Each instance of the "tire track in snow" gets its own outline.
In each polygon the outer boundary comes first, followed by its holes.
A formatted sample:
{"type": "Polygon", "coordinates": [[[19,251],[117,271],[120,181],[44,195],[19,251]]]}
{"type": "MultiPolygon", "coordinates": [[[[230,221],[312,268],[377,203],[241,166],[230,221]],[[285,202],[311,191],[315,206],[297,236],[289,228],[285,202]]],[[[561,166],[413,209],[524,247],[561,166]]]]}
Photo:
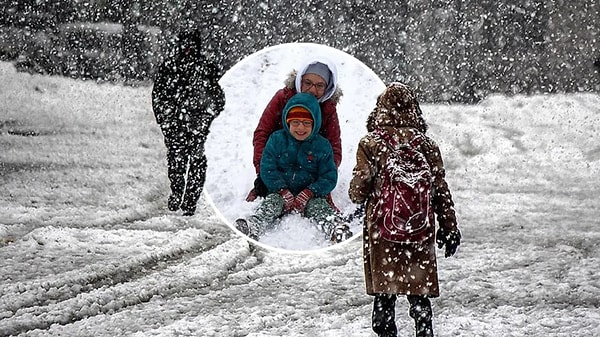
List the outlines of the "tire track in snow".
{"type": "Polygon", "coordinates": [[[145,275],[136,279],[111,286],[103,286],[86,293],[81,293],[74,297],[55,303],[38,306],[23,307],[16,310],[13,315],[0,321],[0,336],[8,336],[15,335],[36,329],[46,329],[55,324],[66,325],[96,315],[117,312],[126,307],[146,302],[156,296],[167,297],[186,292],[190,289],[200,289],[210,287],[220,280],[225,279],[231,271],[235,271],[238,264],[245,262],[249,254],[246,240],[238,239],[224,242],[191,258],[176,265],[170,266],[160,271],[145,275]],[[191,268],[196,271],[193,275],[188,274],[191,268]]]}
{"type": "Polygon", "coordinates": [[[218,242],[211,240],[211,235],[203,231],[189,229],[175,233],[172,241],[165,249],[122,263],[115,263],[108,265],[93,265],[64,273],[57,278],[36,280],[7,285],[0,288],[0,317],[4,318],[11,315],[6,312],[13,312],[26,307],[44,305],[50,302],[62,301],[82,293],[124,282],[133,280],[151,272],[165,268],[170,265],[178,263],[188,257],[213,248],[218,242]],[[195,238],[191,241],[187,237],[191,235],[195,238]]]}
{"type": "MultiPolygon", "coordinates": [[[[326,254],[304,255],[267,252],[262,256],[262,263],[230,274],[227,278],[209,289],[182,295],[180,299],[166,299],[148,304],[126,317],[121,314],[110,321],[118,326],[112,333],[121,332],[136,333],[132,336],[158,335],[163,336],[181,335],[192,336],[233,336],[260,335],[281,336],[288,335],[290,331],[303,331],[306,336],[319,336],[324,334],[314,322],[330,326],[330,331],[340,332],[330,336],[361,336],[368,329],[371,300],[363,291],[362,259],[360,255],[360,242],[356,242],[326,254]],[[156,329],[139,331],[124,326],[125,318],[146,326],[157,326],[156,329]],[[148,321],[147,312],[169,313],[159,319],[148,321]],[[358,332],[352,330],[358,327],[358,332]],[[146,313],[143,317],[140,312],[146,313]]],[[[86,323],[91,325],[100,323],[95,321],[86,323]]]]}
{"type": "MultiPolygon", "coordinates": [[[[141,284],[126,286],[139,292],[151,292],[154,296],[143,301],[130,301],[121,305],[119,295],[111,296],[112,304],[106,301],[110,289],[89,300],[98,303],[94,309],[98,313],[82,315],[91,308],[86,307],[76,308],[71,304],[54,307],[52,311],[44,307],[44,315],[70,309],[73,321],[64,320],[64,324],[46,325],[46,331],[31,331],[25,335],[40,336],[75,335],[93,326],[106,325],[101,336],[113,336],[139,332],[140,326],[150,327],[163,326],[157,331],[167,331],[164,335],[175,335],[182,324],[186,325],[187,319],[200,320],[199,326],[204,326],[195,335],[203,335],[200,331],[208,333],[213,330],[213,324],[223,324],[236,331],[253,330],[254,323],[247,323],[248,318],[258,315],[257,311],[266,314],[259,320],[260,324],[275,324],[277,320],[271,311],[274,305],[287,299],[277,292],[296,284],[304,288],[306,293],[320,299],[321,305],[316,309],[313,304],[301,304],[299,310],[310,316],[327,316],[333,312],[348,316],[350,321],[365,315],[354,312],[362,309],[364,297],[361,291],[351,290],[346,282],[351,278],[361,278],[362,274],[347,270],[348,265],[360,264],[357,253],[358,245],[347,245],[342,250],[316,256],[309,254],[282,254],[260,249],[251,254],[247,244],[242,238],[228,242],[183,263],[149,276],[156,283],[155,290],[141,284]],[[219,314],[227,313],[225,321],[218,319],[219,314]],[[245,322],[243,327],[236,327],[237,320],[245,322]],[[302,275],[312,275],[306,281],[302,275]],[[340,297],[340,292],[348,295],[340,297]],[[345,301],[343,306],[338,301],[345,301]],[[350,302],[351,308],[345,307],[350,302]],[[248,313],[245,306],[250,308],[248,313]]],[[[232,335],[218,329],[225,334],[207,334],[213,336],[232,335]]],[[[357,286],[355,281],[350,288],[357,286]]],[[[291,296],[284,292],[283,296],[291,296]]]]}

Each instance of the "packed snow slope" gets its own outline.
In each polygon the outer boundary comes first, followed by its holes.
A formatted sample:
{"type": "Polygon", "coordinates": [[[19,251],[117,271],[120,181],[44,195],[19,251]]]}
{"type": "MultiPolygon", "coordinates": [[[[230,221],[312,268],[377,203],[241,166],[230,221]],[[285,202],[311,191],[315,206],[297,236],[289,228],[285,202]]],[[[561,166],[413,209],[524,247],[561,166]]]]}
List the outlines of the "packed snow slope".
{"type": "MultiPolygon", "coordinates": [[[[152,117],[149,87],[134,88],[16,72],[10,63],[0,63],[0,310],[0,336],[369,336],[374,336],[370,330],[371,298],[364,293],[360,240],[315,253],[286,253],[262,249],[251,252],[246,241],[228,227],[205,199],[195,216],[187,218],[167,211],[168,182],[162,136],[152,117]]],[[[600,161],[600,97],[596,94],[490,97],[477,105],[422,105],[422,109],[431,126],[430,134],[441,145],[463,235],[463,244],[454,258],[439,258],[441,297],[433,301],[436,336],[600,336],[600,235],[598,201],[600,161]]],[[[414,332],[405,301],[398,301],[397,318],[400,335],[408,336],[414,332]]],[[[225,113],[235,114],[228,100],[225,113]]],[[[231,158],[230,166],[239,165],[237,158],[231,158]]],[[[344,160],[351,162],[354,154],[346,154],[344,160]]]]}

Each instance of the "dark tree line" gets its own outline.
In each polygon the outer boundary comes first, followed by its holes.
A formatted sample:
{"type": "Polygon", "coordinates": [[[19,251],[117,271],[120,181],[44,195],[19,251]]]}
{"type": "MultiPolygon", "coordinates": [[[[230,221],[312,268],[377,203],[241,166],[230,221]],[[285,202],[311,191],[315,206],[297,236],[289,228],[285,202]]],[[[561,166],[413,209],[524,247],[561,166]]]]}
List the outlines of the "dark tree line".
{"type": "MultiPolygon", "coordinates": [[[[175,1],[125,0],[27,0],[0,2],[0,23],[4,32],[11,32],[16,42],[27,44],[27,40],[39,41],[34,47],[25,48],[25,58],[41,72],[53,67],[71,76],[112,76],[111,69],[119,69],[115,78],[148,79],[170,46],[174,34],[181,29],[200,28],[216,47],[220,47],[223,65],[226,70],[247,55],[266,47],[286,42],[311,42],[325,44],[351,54],[373,69],[383,81],[401,80],[417,88],[424,101],[476,102],[490,93],[543,93],[587,91],[600,92],[599,60],[600,2],[593,0],[501,0],[444,0],[440,1],[410,0],[391,1],[375,0],[347,0],[286,2],[274,0],[175,1]],[[105,26],[82,26],[66,28],[70,22],[96,23],[107,22],[120,24],[116,35],[120,40],[118,57],[110,60],[118,63],[101,68],[93,57],[94,46],[86,42],[85,58],[74,54],[66,62],[68,30],[82,30],[81,36],[98,35],[106,39],[114,38],[115,33],[107,32],[105,26]],[[105,69],[100,75],[90,73],[99,68],[105,69]],[[58,62],[69,63],[61,68],[53,64],[58,62]],[[87,63],[87,71],[76,66],[87,63]],[[48,39],[55,47],[43,45],[48,39]]],[[[16,51],[4,47],[0,54],[7,55],[16,51]]],[[[110,43],[102,43],[99,48],[112,48],[110,43]]],[[[13,40],[4,38],[4,45],[13,40]]]]}

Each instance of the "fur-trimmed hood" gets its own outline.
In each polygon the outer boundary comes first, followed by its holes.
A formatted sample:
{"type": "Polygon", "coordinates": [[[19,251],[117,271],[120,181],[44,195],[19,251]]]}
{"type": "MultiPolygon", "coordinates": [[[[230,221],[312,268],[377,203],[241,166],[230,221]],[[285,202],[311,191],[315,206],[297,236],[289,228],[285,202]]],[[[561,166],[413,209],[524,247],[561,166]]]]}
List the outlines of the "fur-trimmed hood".
{"type": "MultiPolygon", "coordinates": [[[[298,76],[298,70],[292,70],[288,75],[288,76],[284,81],[284,85],[288,88],[300,92],[299,88],[296,87],[296,80],[298,76]]],[[[335,80],[335,88],[332,93],[328,99],[336,104],[340,101],[343,94],[342,90],[337,83],[337,76],[338,75],[334,76],[335,80]]],[[[327,99],[323,100],[323,101],[327,100],[327,99]]]]}

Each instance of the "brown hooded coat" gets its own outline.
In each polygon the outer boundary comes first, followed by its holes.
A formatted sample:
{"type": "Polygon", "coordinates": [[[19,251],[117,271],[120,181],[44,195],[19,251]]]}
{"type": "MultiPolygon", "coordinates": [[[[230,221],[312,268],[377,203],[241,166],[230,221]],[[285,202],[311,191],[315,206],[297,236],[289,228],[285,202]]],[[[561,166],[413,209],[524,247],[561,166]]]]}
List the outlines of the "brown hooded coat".
{"type": "Polygon", "coordinates": [[[367,293],[372,295],[378,293],[416,295],[439,296],[439,292],[435,248],[435,230],[433,226],[428,240],[417,244],[400,244],[380,239],[374,224],[373,208],[379,185],[378,172],[384,167],[387,155],[386,146],[379,138],[374,136],[373,131],[379,129],[391,134],[400,143],[405,143],[416,133],[422,134],[425,140],[418,149],[424,154],[432,170],[433,177],[432,206],[439,225],[449,231],[455,230],[457,226],[453,201],[445,177],[445,172],[440,151],[436,143],[425,135],[427,126],[423,118],[413,91],[408,87],[399,83],[391,83],[377,101],[376,107],[369,116],[367,122],[368,134],[360,140],[357,152],[357,160],[349,190],[349,196],[354,203],[365,203],[365,220],[363,226],[363,246],[364,268],[367,293]]]}

